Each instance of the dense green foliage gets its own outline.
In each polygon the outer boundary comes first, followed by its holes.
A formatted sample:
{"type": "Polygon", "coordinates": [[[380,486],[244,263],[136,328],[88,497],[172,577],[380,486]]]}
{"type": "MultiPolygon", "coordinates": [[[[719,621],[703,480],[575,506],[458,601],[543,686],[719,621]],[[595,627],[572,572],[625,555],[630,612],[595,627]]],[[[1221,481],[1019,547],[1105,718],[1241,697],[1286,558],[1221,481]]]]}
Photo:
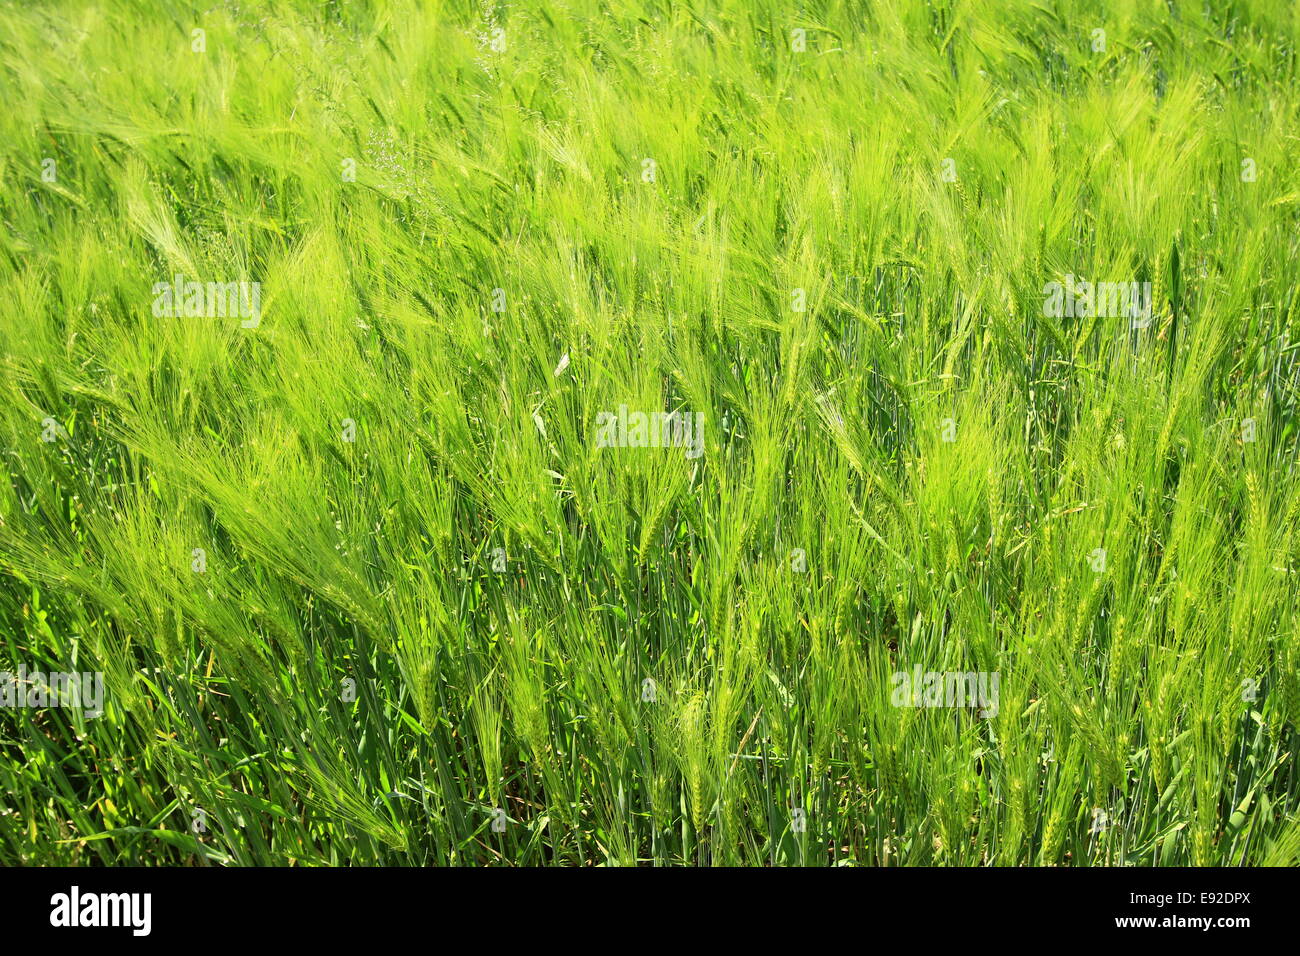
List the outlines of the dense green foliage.
{"type": "Polygon", "coordinates": [[[0,709],[0,862],[194,864],[1293,864],[1300,852],[1297,407],[1300,246],[1300,26],[1292,0],[1117,2],[982,0],[473,3],[227,3],[204,7],[109,1],[0,5],[0,436],[0,670],[103,671],[104,716],[56,706],[0,709]],[[620,407],[703,414],[704,451],[599,446],[597,415],[620,407]],[[998,674],[997,712],[892,705],[892,674],[914,669],[998,674]],[[157,314],[155,284],[179,275],[204,282],[260,282],[260,320],[157,314]],[[1151,282],[1152,320],[1043,314],[1046,283],[1151,282]]]}

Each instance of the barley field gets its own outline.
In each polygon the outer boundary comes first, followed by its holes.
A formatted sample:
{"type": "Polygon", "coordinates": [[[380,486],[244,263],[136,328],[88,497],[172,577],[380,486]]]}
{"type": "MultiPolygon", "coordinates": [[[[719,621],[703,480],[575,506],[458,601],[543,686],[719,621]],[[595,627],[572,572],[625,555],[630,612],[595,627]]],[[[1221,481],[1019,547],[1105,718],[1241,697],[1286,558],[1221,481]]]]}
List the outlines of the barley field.
{"type": "Polygon", "coordinates": [[[0,863],[15,865],[1291,866],[1300,862],[1300,588],[1300,82],[1300,16],[1292,0],[879,0],[540,0],[536,3],[94,2],[0,3],[0,863]]]}

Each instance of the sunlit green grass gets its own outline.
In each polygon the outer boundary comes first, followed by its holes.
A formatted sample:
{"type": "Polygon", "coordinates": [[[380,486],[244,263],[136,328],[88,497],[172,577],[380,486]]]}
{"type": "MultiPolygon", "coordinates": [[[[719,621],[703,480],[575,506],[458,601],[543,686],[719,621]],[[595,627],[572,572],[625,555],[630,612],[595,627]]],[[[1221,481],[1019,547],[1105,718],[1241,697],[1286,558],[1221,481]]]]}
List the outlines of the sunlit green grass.
{"type": "Polygon", "coordinates": [[[1061,2],[669,3],[256,3],[190,7],[108,1],[0,7],[0,670],[103,671],[107,712],[95,720],[71,708],[0,709],[0,863],[154,864],[1289,865],[1300,862],[1300,786],[1293,757],[1300,714],[1300,480],[1297,469],[1300,320],[1300,24],[1291,0],[1061,2]],[[704,414],[704,452],[597,446],[597,414],[620,407],[704,414]],[[921,670],[998,673],[998,713],[891,705],[892,673],[921,670]],[[1067,277],[1152,283],[1153,318],[1044,316],[1044,285],[1067,277]],[[178,274],[201,281],[261,283],[261,318],[156,316],[153,286],[178,274]]]}

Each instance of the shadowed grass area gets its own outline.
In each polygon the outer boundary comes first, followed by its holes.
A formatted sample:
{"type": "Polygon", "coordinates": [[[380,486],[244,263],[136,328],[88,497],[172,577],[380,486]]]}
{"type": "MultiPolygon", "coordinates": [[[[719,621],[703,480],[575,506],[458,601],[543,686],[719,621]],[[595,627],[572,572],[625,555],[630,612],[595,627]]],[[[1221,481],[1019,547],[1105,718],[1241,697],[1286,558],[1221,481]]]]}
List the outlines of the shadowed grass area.
{"type": "Polygon", "coordinates": [[[0,671],[103,672],[104,715],[58,706],[0,708],[0,862],[36,864],[1294,865],[1300,861],[1300,786],[1293,757],[1300,717],[1300,490],[1297,473],[1300,324],[1300,21],[1285,0],[827,2],[227,3],[201,7],[110,1],[0,6],[0,434],[0,671]],[[1151,284],[1148,318],[1045,307],[1051,283],[1080,293],[1100,282],[1151,284]],[[918,672],[993,677],[996,699],[933,707],[898,690],[918,672]],[[702,415],[701,447],[626,447],[639,412],[702,415]],[[220,309],[185,283],[250,283],[220,309]],[[625,405],[629,429],[599,430],[625,405]]]}

